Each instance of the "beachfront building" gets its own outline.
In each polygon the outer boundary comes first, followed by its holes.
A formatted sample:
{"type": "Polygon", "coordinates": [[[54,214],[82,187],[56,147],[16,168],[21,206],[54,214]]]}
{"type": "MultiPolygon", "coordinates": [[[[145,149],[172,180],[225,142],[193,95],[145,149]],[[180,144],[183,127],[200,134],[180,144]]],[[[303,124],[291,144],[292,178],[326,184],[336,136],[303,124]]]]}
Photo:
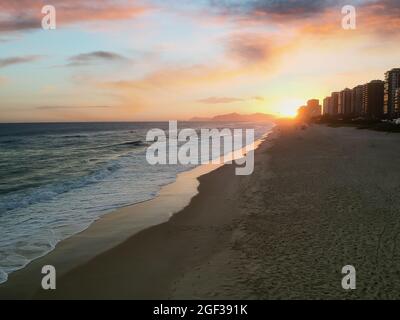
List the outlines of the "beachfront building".
{"type": "Polygon", "coordinates": [[[400,68],[396,68],[386,72],[385,74],[384,95],[384,114],[388,116],[394,116],[400,114],[400,109],[395,109],[395,100],[396,92],[397,88],[400,88],[400,68]]]}
{"type": "MultiPolygon", "coordinates": [[[[400,110],[400,88],[397,88],[396,90],[394,102],[394,106],[395,110],[399,110],[400,110]]],[[[399,115],[400,112],[398,111],[397,111],[397,115],[399,115]]]]}
{"type": "Polygon", "coordinates": [[[378,119],[382,117],[384,113],[384,100],[385,82],[380,80],[374,80],[364,85],[363,102],[363,111],[366,117],[376,119],[378,119]]]}
{"type": "Polygon", "coordinates": [[[322,113],[322,107],[319,103],[319,100],[317,99],[310,99],[307,103],[307,108],[308,108],[310,113],[313,117],[316,116],[320,116],[322,113]]]}
{"type": "Polygon", "coordinates": [[[298,110],[298,116],[300,119],[307,120],[321,116],[322,112],[322,107],[319,103],[319,99],[312,99],[308,101],[306,106],[301,106],[298,110]]]}
{"type": "Polygon", "coordinates": [[[337,92],[333,92],[331,95],[331,109],[332,115],[337,115],[339,110],[339,93],[337,92]]]}
{"type": "Polygon", "coordinates": [[[354,87],[352,90],[352,98],[351,105],[352,113],[357,116],[362,116],[363,114],[363,102],[364,90],[364,86],[362,85],[361,85],[354,87]]]}
{"type": "Polygon", "coordinates": [[[323,101],[323,114],[326,115],[332,115],[332,114],[331,97],[326,97],[323,101]]]}
{"type": "Polygon", "coordinates": [[[318,108],[319,106],[319,100],[317,99],[311,99],[307,101],[307,107],[312,108],[318,108]]]}
{"type": "Polygon", "coordinates": [[[352,104],[351,106],[352,98],[352,90],[348,88],[346,88],[339,93],[338,112],[341,115],[348,115],[352,114],[352,104]]]}

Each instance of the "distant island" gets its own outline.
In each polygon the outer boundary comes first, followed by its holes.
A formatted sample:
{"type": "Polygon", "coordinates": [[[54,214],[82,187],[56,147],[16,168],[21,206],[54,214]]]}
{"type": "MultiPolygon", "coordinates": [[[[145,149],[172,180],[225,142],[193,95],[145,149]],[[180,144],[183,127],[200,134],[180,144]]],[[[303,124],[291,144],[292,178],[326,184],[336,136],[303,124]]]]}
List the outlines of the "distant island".
{"type": "Polygon", "coordinates": [[[231,113],[229,114],[219,115],[212,117],[194,117],[189,120],[191,122],[261,122],[270,121],[275,119],[275,116],[269,114],[259,113],[250,114],[244,115],[236,113],[231,113]]]}

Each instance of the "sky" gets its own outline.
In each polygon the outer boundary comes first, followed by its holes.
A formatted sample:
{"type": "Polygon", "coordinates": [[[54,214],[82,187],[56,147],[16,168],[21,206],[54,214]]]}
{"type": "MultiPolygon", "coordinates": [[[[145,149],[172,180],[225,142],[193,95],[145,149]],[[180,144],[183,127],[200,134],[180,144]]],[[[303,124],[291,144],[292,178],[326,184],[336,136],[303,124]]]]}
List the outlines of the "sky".
{"type": "Polygon", "coordinates": [[[383,79],[385,71],[400,66],[400,0],[328,0],[322,1],[300,0],[191,0],[46,0],[0,0],[0,122],[125,121],[185,120],[194,117],[205,117],[234,112],[245,114],[260,112],[283,116],[294,116],[298,107],[311,98],[322,99],[333,91],[337,91],[376,79],[383,79]],[[56,30],[42,29],[42,6],[52,4],[56,10],[56,30]],[[343,5],[353,5],[356,10],[356,28],[351,30],[342,29],[343,5]]]}

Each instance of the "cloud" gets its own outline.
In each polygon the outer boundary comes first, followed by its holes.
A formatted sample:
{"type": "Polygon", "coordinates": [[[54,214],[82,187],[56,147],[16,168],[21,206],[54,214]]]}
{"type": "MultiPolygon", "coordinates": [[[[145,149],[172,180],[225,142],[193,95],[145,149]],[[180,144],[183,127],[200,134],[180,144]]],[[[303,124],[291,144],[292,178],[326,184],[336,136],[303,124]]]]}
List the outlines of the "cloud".
{"type": "Polygon", "coordinates": [[[254,64],[252,63],[264,62],[270,57],[271,53],[271,47],[272,42],[270,38],[254,34],[243,33],[241,34],[234,34],[229,37],[226,42],[227,51],[232,57],[237,59],[242,62],[249,63],[254,64]]]}
{"type": "Polygon", "coordinates": [[[208,104],[225,104],[237,102],[241,102],[244,100],[239,98],[225,97],[208,97],[210,98],[202,99],[198,100],[198,102],[208,104]]]}
{"type": "Polygon", "coordinates": [[[41,22],[39,18],[36,18],[28,16],[14,16],[16,17],[11,17],[3,19],[0,18],[0,32],[4,32],[17,31],[29,29],[37,28],[41,27],[41,22]]]}
{"type": "Polygon", "coordinates": [[[232,80],[241,76],[241,70],[236,68],[231,69],[218,65],[193,65],[188,67],[170,66],[163,67],[135,79],[127,79],[116,81],[102,81],[97,78],[90,79],[90,82],[103,92],[118,96],[121,106],[127,110],[141,110],[142,113],[146,110],[154,110],[154,101],[158,101],[163,107],[159,114],[163,113],[166,118],[167,110],[177,108],[177,106],[186,104],[188,100],[193,101],[193,96],[198,92],[199,96],[205,90],[215,85],[225,85],[228,80],[232,80]]]}
{"type": "Polygon", "coordinates": [[[266,101],[265,100],[263,97],[259,96],[254,96],[250,98],[245,98],[225,97],[211,97],[203,99],[198,100],[196,101],[202,103],[207,104],[227,104],[231,103],[249,101],[254,100],[260,102],[266,101]]]}
{"type": "MultiPolygon", "coordinates": [[[[150,9],[150,6],[139,5],[137,1],[121,1],[105,0],[101,1],[95,0],[88,0],[84,1],[78,0],[52,0],[51,3],[56,9],[57,25],[64,25],[82,22],[95,21],[110,21],[128,19],[137,16],[150,9]]],[[[48,1],[40,0],[33,1],[31,0],[1,0],[0,32],[8,32],[37,29],[41,29],[41,21],[44,15],[41,12],[42,7],[48,4],[48,1]]]]}
{"type": "MultiPolygon", "coordinates": [[[[167,104],[170,100],[176,102],[177,100],[186,101],[188,93],[192,96],[196,95],[201,97],[205,92],[209,92],[210,88],[230,86],[234,83],[239,84],[253,76],[262,77],[265,82],[265,71],[271,69],[261,68],[233,63],[222,64],[218,63],[217,64],[203,65],[199,64],[195,65],[182,67],[176,66],[167,66],[156,70],[136,79],[127,79],[116,81],[99,81],[97,77],[88,81],[104,92],[111,92],[118,95],[128,103],[132,105],[150,106],[154,104],[155,96],[160,101],[167,104]]],[[[227,96],[207,96],[203,99],[197,100],[197,102],[207,104],[224,104],[254,100],[254,98],[242,98],[227,96]]]]}
{"type": "Polygon", "coordinates": [[[296,30],[299,35],[321,37],[319,38],[336,36],[343,39],[344,35],[348,39],[351,35],[358,36],[378,37],[377,40],[382,41],[387,40],[388,42],[397,41],[400,36],[400,2],[397,0],[375,0],[359,1],[353,0],[356,11],[356,21],[357,25],[356,30],[351,32],[344,30],[341,26],[341,20],[343,16],[341,12],[341,6],[327,11],[320,15],[296,25],[296,30]]]}
{"type": "Polygon", "coordinates": [[[67,109],[65,110],[72,109],[104,109],[113,108],[110,106],[40,106],[35,109],[42,110],[62,110],[67,109]]]}
{"type": "Polygon", "coordinates": [[[378,1],[371,1],[360,8],[358,16],[366,17],[358,25],[358,29],[366,30],[371,31],[387,38],[394,35],[399,35],[400,31],[400,2],[397,0],[380,0],[378,1]]]}
{"type": "Polygon", "coordinates": [[[215,0],[209,0],[211,5],[221,17],[232,19],[236,22],[246,25],[251,25],[255,23],[262,25],[268,25],[277,27],[279,31],[283,30],[287,30],[293,27],[304,35],[311,34],[330,35],[342,32],[341,23],[342,14],[341,10],[344,5],[352,5],[356,8],[357,16],[357,32],[368,34],[372,33],[380,35],[386,34],[388,36],[400,33],[400,2],[396,0],[323,0],[319,1],[311,0],[227,0],[223,1],[215,0]]]}
{"type": "Polygon", "coordinates": [[[99,85],[109,88],[125,90],[136,90],[140,91],[147,90],[153,91],[170,90],[171,87],[176,89],[192,87],[200,85],[210,85],[214,83],[220,83],[227,79],[232,79],[241,75],[242,70],[237,68],[226,68],[225,66],[205,65],[199,64],[185,67],[174,66],[157,69],[156,71],[150,73],[139,79],[129,80],[114,81],[103,83],[99,85]]]}
{"type": "Polygon", "coordinates": [[[40,59],[41,57],[42,56],[35,55],[31,55],[29,56],[11,57],[5,58],[1,58],[0,61],[0,68],[2,68],[17,64],[27,63],[36,61],[40,59]]]}
{"type": "Polygon", "coordinates": [[[250,19],[265,20],[266,18],[276,20],[287,20],[302,20],[320,14],[328,9],[338,6],[346,1],[338,0],[324,0],[320,1],[310,0],[299,0],[295,1],[281,0],[227,0],[223,1],[215,0],[210,0],[211,6],[218,8],[223,15],[229,15],[239,17],[243,19],[250,19]]]}
{"type": "Polygon", "coordinates": [[[99,61],[119,62],[123,61],[127,61],[128,59],[116,53],[105,51],[93,51],[95,52],[86,53],[73,56],[69,58],[69,62],[66,66],[79,66],[91,64],[94,62],[99,61]]]}

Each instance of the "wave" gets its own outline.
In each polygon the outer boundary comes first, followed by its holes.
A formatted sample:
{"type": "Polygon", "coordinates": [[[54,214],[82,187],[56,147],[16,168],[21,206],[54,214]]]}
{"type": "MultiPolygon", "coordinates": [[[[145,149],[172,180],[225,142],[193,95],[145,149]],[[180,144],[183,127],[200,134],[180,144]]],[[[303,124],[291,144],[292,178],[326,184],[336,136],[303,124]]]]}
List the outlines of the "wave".
{"type": "Polygon", "coordinates": [[[87,135],[65,135],[67,136],[62,136],[62,138],[70,139],[71,138],[85,138],[89,136],[87,135]]]}
{"type": "Polygon", "coordinates": [[[89,149],[103,149],[117,147],[141,147],[148,146],[148,143],[145,142],[141,140],[136,140],[134,141],[130,141],[107,145],[99,146],[91,148],[89,149]]]}
{"type": "MultiPolygon", "coordinates": [[[[47,184],[13,192],[8,194],[0,195],[0,259],[0,283],[7,281],[9,274],[24,267],[30,262],[52,251],[58,242],[84,230],[100,217],[116,208],[150,199],[156,196],[161,186],[173,182],[178,173],[189,169],[192,167],[176,166],[155,167],[147,165],[143,146],[149,145],[144,141],[144,135],[130,135],[122,136],[120,131],[115,136],[111,136],[112,140],[108,139],[104,133],[104,138],[96,139],[102,134],[95,133],[90,145],[83,145],[77,144],[77,150],[82,151],[81,147],[86,147],[90,150],[100,148],[97,152],[81,153],[77,154],[85,161],[94,162],[95,167],[90,169],[73,162],[70,167],[65,163],[65,170],[73,166],[72,174],[80,171],[77,176],[47,184]],[[133,140],[139,137],[143,140],[133,140]]],[[[75,132],[68,136],[64,131],[64,137],[72,137],[69,141],[65,139],[64,144],[71,142],[76,138],[75,142],[86,141],[78,139],[86,136],[75,132]]],[[[201,128],[196,127],[196,132],[200,132],[201,128]]],[[[88,133],[89,139],[93,135],[88,133]]],[[[51,148],[56,148],[52,143],[51,148]]]]}
{"type": "Polygon", "coordinates": [[[0,144],[9,144],[18,143],[21,141],[17,139],[10,139],[12,140],[8,140],[0,141],[0,144]]]}
{"type": "Polygon", "coordinates": [[[130,141],[117,144],[111,146],[145,146],[149,145],[141,140],[137,140],[135,141],[130,141]]]}
{"type": "Polygon", "coordinates": [[[114,160],[102,168],[91,172],[87,176],[82,176],[76,179],[51,184],[35,188],[13,193],[14,194],[8,194],[0,198],[0,214],[17,209],[24,208],[37,203],[48,201],[59,195],[70,191],[79,188],[102,181],[108,176],[119,169],[121,165],[118,160],[114,160]]]}

